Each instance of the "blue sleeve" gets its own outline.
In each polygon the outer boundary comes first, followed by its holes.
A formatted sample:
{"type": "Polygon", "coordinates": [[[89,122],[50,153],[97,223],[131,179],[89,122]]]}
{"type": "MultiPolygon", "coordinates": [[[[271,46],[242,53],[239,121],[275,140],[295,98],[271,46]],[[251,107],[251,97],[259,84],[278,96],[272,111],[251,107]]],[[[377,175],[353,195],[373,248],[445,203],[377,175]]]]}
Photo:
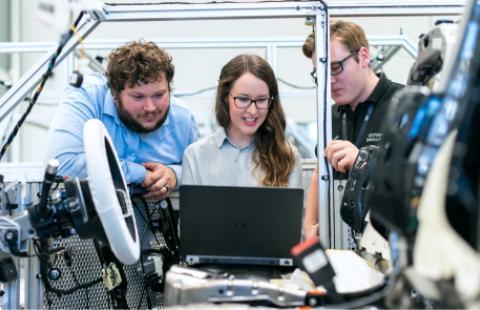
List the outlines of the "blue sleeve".
{"type": "Polygon", "coordinates": [[[127,185],[128,184],[139,184],[143,183],[144,179],[145,179],[146,169],[143,165],[133,162],[122,159],[120,159],[121,166],[126,180],[127,185]]]}
{"type": "MultiPolygon", "coordinates": [[[[102,85],[95,84],[82,88],[67,87],[66,94],[64,100],[60,106],[50,130],[47,154],[47,159],[56,158],[60,163],[58,175],[84,178],[87,176],[85,156],[83,142],[83,129],[85,122],[91,119],[98,119],[102,120],[103,105],[107,89],[102,85]]],[[[142,165],[119,158],[120,163],[127,183],[143,183],[145,175],[145,169],[142,165]]]]}
{"type": "Polygon", "coordinates": [[[88,119],[99,118],[100,112],[94,98],[83,88],[79,88],[69,87],[66,92],[66,95],[58,110],[49,134],[49,138],[47,154],[47,159],[56,158],[60,163],[58,174],[64,176],[71,176],[86,177],[85,157],[83,143],[83,126],[88,119]]]}

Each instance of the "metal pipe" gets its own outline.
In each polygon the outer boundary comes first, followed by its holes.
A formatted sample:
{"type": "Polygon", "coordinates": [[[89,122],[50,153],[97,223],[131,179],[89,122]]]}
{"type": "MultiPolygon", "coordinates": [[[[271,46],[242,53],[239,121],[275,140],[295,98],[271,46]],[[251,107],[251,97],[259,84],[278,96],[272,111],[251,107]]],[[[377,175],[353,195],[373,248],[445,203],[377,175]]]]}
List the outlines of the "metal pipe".
{"type": "MultiPolygon", "coordinates": [[[[0,98],[0,121],[4,119],[14,108],[17,104],[23,100],[26,96],[37,84],[46,70],[50,60],[51,56],[56,49],[56,48],[50,53],[48,53],[41,59],[26,73],[22,77],[4,96],[0,98]]],[[[84,38],[98,26],[99,21],[88,19],[78,27],[78,38],[84,38]]],[[[78,40],[72,40],[68,42],[57,59],[55,66],[62,62],[65,58],[79,43],[78,40]]]]}

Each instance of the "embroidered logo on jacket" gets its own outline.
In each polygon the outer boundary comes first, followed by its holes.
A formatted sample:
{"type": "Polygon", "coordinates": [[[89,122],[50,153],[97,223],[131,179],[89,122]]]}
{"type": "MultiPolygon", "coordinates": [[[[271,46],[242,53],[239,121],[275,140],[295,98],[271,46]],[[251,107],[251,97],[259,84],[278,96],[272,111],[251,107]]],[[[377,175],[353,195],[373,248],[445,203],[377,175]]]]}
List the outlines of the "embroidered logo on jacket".
{"type": "Polygon", "coordinates": [[[378,143],[382,141],[382,135],[384,135],[380,132],[372,132],[374,133],[369,133],[366,139],[366,143],[378,143]]]}

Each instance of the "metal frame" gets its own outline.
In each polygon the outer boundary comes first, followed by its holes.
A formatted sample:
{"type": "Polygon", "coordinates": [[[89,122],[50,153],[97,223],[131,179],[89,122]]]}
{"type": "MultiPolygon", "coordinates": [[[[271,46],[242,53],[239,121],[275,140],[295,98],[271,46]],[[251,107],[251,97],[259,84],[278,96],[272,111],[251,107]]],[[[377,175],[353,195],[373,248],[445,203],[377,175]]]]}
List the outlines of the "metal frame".
{"type": "MultiPolygon", "coordinates": [[[[141,5],[133,7],[129,6],[110,7],[106,5],[103,10],[92,11],[90,15],[96,18],[85,18],[78,28],[76,40],[72,40],[68,42],[59,56],[56,65],[60,64],[75,48],[79,43],[79,39],[84,39],[98,26],[100,22],[117,21],[179,20],[223,19],[238,18],[246,19],[251,18],[296,18],[315,17],[318,23],[328,24],[319,20],[327,18],[324,6],[319,1],[303,2],[274,2],[239,4],[230,3],[210,5],[192,5],[185,6],[179,5],[163,5],[161,10],[152,9],[152,5],[146,7],[141,5]]],[[[52,52],[47,54],[12,87],[0,100],[0,121],[8,115],[25,97],[35,86],[39,82],[49,63],[50,57],[53,53],[53,48],[52,52]]],[[[32,289],[33,296],[39,290],[33,278],[28,278],[25,285],[32,289]]],[[[29,306],[38,302],[38,295],[28,302],[29,306]]],[[[321,83],[319,94],[327,94],[326,90],[321,89],[326,86],[321,83]]],[[[318,67],[327,70],[325,62],[318,67]]],[[[327,39],[318,37],[318,42],[323,42],[327,39]]],[[[322,101],[328,100],[325,96],[322,101]]],[[[36,269],[32,264],[31,269],[36,269]]]]}
{"type": "MultiPolygon", "coordinates": [[[[328,9],[319,1],[310,1],[300,2],[296,1],[235,3],[181,4],[143,3],[138,3],[134,5],[124,4],[106,4],[102,8],[89,11],[90,17],[85,19],[78,29],[77,41],[67,43],[58,58],[57,65],[78,45],[78,39],[85,38],[102,22],[147,21],[233,19],[272,18],[316,17],[315,22],[317,30],[317,42],[323,42],[328,33],[328,16],[366,16],[445,15],[460,14],[463,10],[464,2],[456,0],[433,1],[425,0],[420,3],[416,1],[404,1],[374,2],[370,0],[340,1],[328,1],[328,9]],[[326,36],[320,38],[319,32],[326,36]]],[[[8,115],[13,109],[34,87],[40,79],[48,64],[51,53],[47,54],[9,90],[0,100],[0,121],[8,115]]],[[[331,128],[331,117],[328,112],[324,117],[323,109],[319,104],[326,101],[330,102],[329,96],[324,95],[329,93],[329,75],[325,77],[326,85],[320,84],[317,89],[318,123],[322,124],[326,121],[327,128],[331,128]]],[[[326,246],[332,246],[331,241],[330,224],[335,222],[327,208],[320,208],[321,226],[322,231],[320,235],[326,246]]],[[[318,71],[328,72],[328,44],[323,50],[317,62],[318,71]]],[[[320,181],[319,192],[319,199],[320,205],[326,205],[321,202],[326,201],[327,193],[332,191],[333,185],[329,189],[320,181]]],[[[320,167],[320,176],[329,176],[329,170],[320,167]]],[[[324,145],[323,137],[319,130],[319,145],[324,145]]],[[[267,55],[274,55],[271,51],[267,51],[267,55]]],[[[327,140],[332,135],[327,132],[327,140]]]]}
{"type": "MultiPolygon", "coordinates": [[[[16,105],[24,99],[27,95],[37,84],[48,66],[51,57],[57,48],[54,48],[42,58],[28,71],[16,83],[6,94],[0,98],[0,122],[13,110],[16,105]]],[[[69,53],[79,44],[78,39],[86,37],[98,26],[100,22],[95,20],[87,19],[84,23],[79,26],[77,31],[78,35],[77,40],[68,42],[58,57],[55,67],[62,62],[69,53]]]]}
{"type": "Polygon", "coordinates": [[[332,0],[328,0],[327,3],[330,16],[341,17],[361,17],[384,16],[422,16],[445,15],[458,15],[463,13],[464,8],[466,1],[462,0],[424,0],[420,1],[416,0],[356,0],[352,1],[344,0],[340,1],[332,0]]]}
{"type": "MultiPolygon", "coordinates": [[[[316,16],[324,6],[318,1],[299,2],[291,1],[285,2],[232,3],[188,4],[189,5],[156,3],[131,5],[125,4],[105,5],[102,9],[90,10],[92,18],[87,19],[78,29],[79,37],[85,38],[100,22],[119,21],[142,21],[227,19],[268,18],[286,18],[316,16]]],[[[463,11],[464,1],[458,0],[447,0],[439,1],[425,0],[420,3],[416,1],[383,1],[373,2],[369,0],[341,1],[332,0],[327,2],[330,16],[365,16],[446,15],[459,14],[463,11]]],[[[46,68],[50,54],[39,62],[17,82],[15,86],[0,99],[0,121],[18,104],[40,79],[42,72],[41,68],[46,68]]],[[[74,42],[64,47],[64,52],[59,56],[58,63],[79,43],[74,42]]]]}
{"type": "MultiPolygon", "coordinates": [[[[300,2],[296,1],[251,3],[221,3],[181,5],[177,4],[138,4],[134,6],[128,5],[105,5],[102,9],[90,10],[91,17],[84,20],[77,30],[77,40],[68,43],[58,58],[57,64],[61,63],[69,53],[73,51],[78,44],[78,38],[85,38],[102,22],[183,20],[232,19],[315,17],[316,33],[316,41],[322,47],[318,49],[317,72],[324,72],[325,84],[320,83],[317,89],[317,124],[327,124],[327,139],[331,138],[331,113],[324,113],[323,102],[330,102],[329,95],[330,91],[328,57],[328,16],[340,17],[358,16],[366,16],[449,15],[462,13],[464,1],[433,1],[425,0],[420,3],[416,1],[382,1],[374,2],[370,0],[356,1],[342,1],[330,0],[328,4],[328,9],[319,1],[300,2]]],[[[37,84],[48,66],[48,62],[53,50],[46,55],[13,86],[0,100],[0,122],[11,112],[37,84]]],[[[334,239],[338,229],[334,224],[341,222],[335,214],[334,205],[320,208],[320,236],[326,247],[333,247],[338,246],[338,241],[334,239]]],[[[326,179],[319,183],[319,200],[320,206],[325,206],[327,194],[333,194],[333,179],[329,184],[326,179]]],[[[28,303],[27,307],[34,305],[41,297],[41,291],[39,286],[32,285],[35,280],[32,273],[32,278],[27,280],[25,285],[33,289],[34,298],[28,303]]],[[[319,172],[320,178],[329,176],[330,169],[321,164],[319,172]]],[[[324,144],[323,133],[318,125],[319,146],[324,144]]],[[[274,51],[267,50],[267,57],[274,57],[274,51]]],[[[10,300],[10,306],[15,308],[15,300],[10,300]]],[[[35,270],[35,266],[29,266],[30,273],[35,270]]],[[[34,46],[28,51],[37,51],[34,46]]],[[[28,294],[27,299],[32,295],[28,294]]]]}

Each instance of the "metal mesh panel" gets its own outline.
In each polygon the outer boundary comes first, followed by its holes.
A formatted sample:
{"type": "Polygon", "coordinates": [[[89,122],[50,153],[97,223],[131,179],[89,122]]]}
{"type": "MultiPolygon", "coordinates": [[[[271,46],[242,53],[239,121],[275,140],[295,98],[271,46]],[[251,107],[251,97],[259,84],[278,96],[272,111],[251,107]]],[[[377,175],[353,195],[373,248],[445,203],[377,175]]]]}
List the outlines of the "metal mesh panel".
{"type": "MultiPolygon", "coordinates": [[[[58,241],[58,245],[64,247],[66,252],[70,254],[71,259],[69,264],[63,253],[57,254],[53,266],[61,272],[61,277],[56,281],[49,280],[53,286],[60,289],[69,289],[81,283],[86,283],[101,277],[102,267],[93,243],[91,240],[84,240],[76,236],[58,241]]],[[[59,296],[44,291],[43,306],[46,308],[60,308],[64,309],[79,308],[112,308],[110,298],[104,286],[103,281],[86,289],[81,289],[71,294],[59,296]]],[[[148,291],[144,284],[142,266],[140,260],[138,263],[124,267],[128,285],[126,298],[130,308],[135,308],[144,309],[148,308],[147,297],[153,295],[152,299],[157,303],[150,306],[162,309],[163,294],[148,291]]],[[[165,243],[160,233],[153,234],[148,223],[147,211],[140,205],[134,203],[134,211],[142,250],[148,249],[153,247],[157,248],[165,243]]],[[[149,210],[157,208],[159,204],[148,202],[148,206],[149,210]]]]}
{"type": "MultiPolygon", "coordinates": [[[[68,239],[62,240],[58,243],[71,255],[71,266],[68,266],[64,255],[58,255],[53,267],[57,268],[63,274],[58,281],[54,281],[50,280],[52,286],[61,289],[69,289],[76,286],[75,278],[81,283],[89,282],[101,276],[101,268],[102,268],[91,240],[83,240],[75,236],[68,239]]],[[[77,291],[71,294],[59,296],[44,291],[44,307],[59,308],[109,308],[110,306],[103,283],[99,283],[89,288],[77,291]]]]}

